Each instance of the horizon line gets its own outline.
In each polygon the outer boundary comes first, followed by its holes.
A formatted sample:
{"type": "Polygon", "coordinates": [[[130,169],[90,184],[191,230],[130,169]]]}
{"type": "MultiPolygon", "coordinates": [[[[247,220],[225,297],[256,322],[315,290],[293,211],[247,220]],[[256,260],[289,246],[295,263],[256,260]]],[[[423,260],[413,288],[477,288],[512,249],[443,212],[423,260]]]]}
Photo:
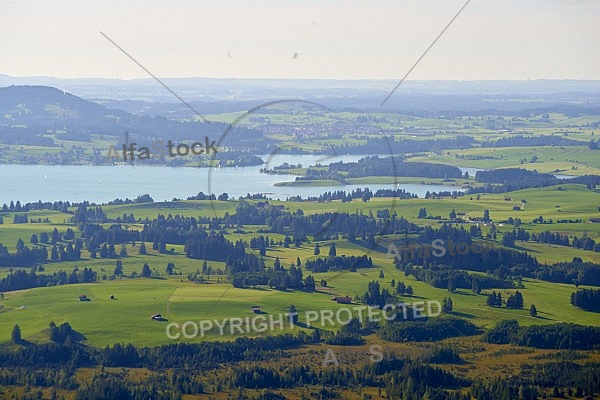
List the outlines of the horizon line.
{"type": "MultiPolygon", "coordinates": [[[[257,81],[262,80],[297,81],[324,81],[355,82],[359,81],[374,82],[381,82],[396,81],[396,78],[302,78],[280,77],[223,77],[201,76],[182,76],[180,77],[160,77],[164,80],[188,80],[195,79],[218,80],[253,80],[257,81]]],[[[600,78],[596,79],[592,78],[527,78],[523,79],[408,79],[404,82],[410,83],[423,82],[537,82],[541,81],[566,82],[580,82],[587,81],[600,82],[600,78]]],[[[104,80],[129,82],[138,81],[153,81],[153,79],[148,77],[132,78],[117,78],[93,76],[87,77],[60,77],[49,75],[23,75],[23,76],[4,74],[0,73],[0,78],[29,79],[45,79],[68,80],[104,80]]]]}

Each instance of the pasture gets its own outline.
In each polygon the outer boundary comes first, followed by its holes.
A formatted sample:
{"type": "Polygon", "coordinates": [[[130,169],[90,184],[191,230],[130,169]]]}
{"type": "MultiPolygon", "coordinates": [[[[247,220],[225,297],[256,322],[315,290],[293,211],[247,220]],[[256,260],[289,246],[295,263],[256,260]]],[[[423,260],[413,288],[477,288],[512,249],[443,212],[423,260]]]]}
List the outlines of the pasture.
{"type": "MultiPolygon", "coordinates": [[[[266,316],[277,318],[294,304],[300,314],[300,323],[304,322],[306,311],[336,310],[344,306],[331,301],[333,295],[362,296],[369,281],[379,280],[382,287],[392,290],[390,280],[403,281],[414,288],[414,296],[401,298],[405,302],[435,300],[440,302],[449,295],[454,303],[454,312],[483,327],[492,326],[498,319],[515,318],[523,325],[564,322],[600,325],[597,315],[574,308],[569,303],[570,294],[575,290],[574,286],[524,279],[525,310],[513,310],[487,307],[485,294],[477,295],[464,290],[453,293],[419,282],[397,270],[383,252],[369,251],[342,238],[320,242],[321,257],[326,256],[331,243],[335,241],[338,255],[360,255],[368,253],[376,267],[355,272],[331,272],[314,274],[318,292],[282,291],[265,288],[236,289],[222,276],[203,276],[209,283],[197,284],[187,280],[187,274],[201,270],[203,261],[186,258],[182,245],[166,245],[173,253],[161,254],[152,249],[152,243],[145,243],[148,254],[139,255],[139,243],[125,245],[128,256],[121,259],[125,275],[139,274],[144,263],[148,263],[153,271],[153,279],[134,278],[110,279],[115,267],[116,259],[91,259],[86,249],[82,253],[82,260],[74,262],[51,262],[44,264],[45,273],[89,267],[98,273],[99,283],[38,288],[6,293],[0,304],[0,342],[8,342],[13,325],[19,324],[25,339],[37,342],[47,340],[43,331],[51,320],[57,323],[68,322],[86,337],[91,345],[100,346],[118,342],[129,342],[146,346],[169,343],[165,330],[168,323],[192,321],[253,317],[249,306],[259,304],[266,316]],[[174,262],[176,276],[166,276],[165,269],[168,262],[174,262]],[[539,313],[537,318],[530,317],[527,310],[533,302],[539,313]],[[169,322],[154,321],[149,317],[160,312],[169,322]],[[83,293],[91,298],[91,302],[80,302],[77,297],[83,293]],[[317,284],[325,279],[327,288],[317,284]],[[384,271],[384,279],[379,279],[379,272],[384,271]]],[[[306,214],[326,212],[374,213],[378,210],[393,208],[397,214],[421,225],[437,225],[446,218],[452,209],[465,213],[465,217],[481,217],[486,208],[497,225],[498,235],[495,245],[499,246],[503,232],[514,229],[503,221],[510,217],[521,218],[523,228],[531,232],[550,230],[578,236],[586,235],[598,241],[600,225],[588,222],[590,217],[599,215],[600,193],[578,185],[565,184],[541,189],[530,189],[504,194],[483,194],[478,201],[476,196],[436,199],[393,200],[388,198],[374,198],[367,202],[356,200],[349,203],[333,202],[271,202],[292,211],[299,209],[306,214]],[[441,219],[418,219],[417,214],[423,206],[429,215],[439,215],[441,219]],[[532,220],[541,215],[553,224],[533,224],[532,220]],[[511,208],[516,204],[526,204],[520,212],[511,208]],[[582,222],[556,223],[568,219],[582,222]]],[[[214,216],[213,206],[219,215],[235,213],[236,201],[178,201],[170,203],[134,204],[102,207],[110,218],[132,213],[137,218],[154,218],[158,215],[214,216]]],[[[55,227],[62,233],[69,227],[77,232],[77,228],[68,222],[69,214],[44,210],[29,213],[30,218],[49,218],[49,222],[20,224],[12,224],[13,213],[3,213],[4,224],[0,226],[0,241],[13,250],[19,237],[29,245],[31,234],[50,233],[55,227]]],[[[600,262],[600,254],[568,247],[517,241],[518,246],[529,252],[543,262],[567,261],[577,256],[585,260],[600,262]]],[[[277,244],[267,249],[265,264],[271,266],[277,256],[286,268],[300,258],[303,264],[312,258],[315,242],[311,241],[287,248],[277,244]]],[[[242,226],[240,231],[225,229],[227,239],[250,241],[265,226],[242,226]]],[[[187,341],[232,339],[231,335],[220,336],[217,331],[211,331],[205,338],[179,339],[187,341]]],[[[209,261],[208,265],[216,269],[224,269],[224,263],[209,261]]],[[[284,240],[284,234],[267,234],[277,242],[284,240]]],[[[142,224],[129,224],[128,228],[141,229],[142,224]]],[[[490,230],[489,225],[481,225],[484,235],[490,230]]],[[[1,278],[8,273],[8,268],[0,268],[1,278]]],[[[326,325],[324,329],[336,330],[340,327],[326,325]]],[[[295,327],[310,332],[309,327],[295,327]]],[[[387,238],[398,240],[397,234],[387,238]]],[[[471,223],[463,223],[467,230],[471,223]]],[[[252,331],[244,335],[258,335],[252,331]]],[[[305,270],[304,277],[312,273],[305,270]]]]}

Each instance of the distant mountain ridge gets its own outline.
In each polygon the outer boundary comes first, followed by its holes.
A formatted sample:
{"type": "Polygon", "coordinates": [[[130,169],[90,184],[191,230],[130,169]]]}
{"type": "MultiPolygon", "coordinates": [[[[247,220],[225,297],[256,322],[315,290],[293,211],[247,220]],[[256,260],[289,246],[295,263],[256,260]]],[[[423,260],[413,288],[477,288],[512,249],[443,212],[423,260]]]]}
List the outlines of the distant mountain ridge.
{"type": "Polygon", "coordinates": [[[15,124],[30,123],[34,120],[57,120],[85,118],[99,118],[111,116],[117,117],[126,117],[126,113],[119,110],[109,110],[104,106],[94,103],[53,87],[43,86],[8,86],[0,89],[0,114],[3,123],[11,122],[15,124]]]}
{"type": "MultiPolygon", "coordinates": [[[[600,80],[543,80],[503,81],[404,81],[383,106],[382,102],[400,80],[271,79],[215,78],[161,78],[161,81],[201,113],[217,113],[247,110],[269,101],[299,99],[316,102],[337,111],[375,112],[432,113],[458,112],[467,113],[479,112],[488,110],[500,113],[519,113],[529,109],[538,112],[559,112],[563,109],[575,114],[579,110],[588,113],[596,113],[600,106],[600,80]]],[[[168,91],[152,78],[126,80],[99,78],[65,79],[50,77],[13,77],[0,74],[0,86],[31,84],[58,87],[83,98],[136,114],[160,115],[182,119],[191,111],[168,91]]]]}
{"type": "MultiPolygon", "coordinates": [[[[0,143],[11,144],[33,144],[51,146],[54,142],[49,135],[68,140],[89,141],[91,133],[119,137],[123,137],[126,131],[141,140],[156,138],[177,140],[194,139],[210,136],[217,140],[227,127],[227,124],[215,122],[211,123],[188,122],[184,123],[159,116],[137,116],[122,110],[110,109],[102,105],[86,100],[54,87],[42,86],[8,86],[0,89],[0,143]]],[[[261,134],[248,130],[244,133],[261,134]]]]}
{"type": "MultiPolygon", "coordinates": [[[[512,94],[551,93],[600,92],[600,80],[548,79],[520,80],[409,80],[402,82],[402,87],[411,92],[446,94],[512,94]]],[[[246,90],[253,87],[271,90],[281,88],[326,90],[331,89],[345,89],[368,90],[389,92],[399,81],[400,77],[396,79],[358,79],[354,80],[322,79],[235,78],[184,77],[186,78],[161,78],[162,82],[174,89],[192,88],[199,95],[205,95],[209,91],[219,88],[226,90],[246,90]]],[[[104,87],[125,90],[129,87],[148,87],[153,89],[160,88],[160,84],[150,77],[129,80],[105,78],[60,78],[43,76],[15,77],[0,73],[0,86],[19,85],[34,85],[62,87],[70,90],[74,87],[104,87]]],[[[165,96],[173,96],[165,91],[165,96]]]]}

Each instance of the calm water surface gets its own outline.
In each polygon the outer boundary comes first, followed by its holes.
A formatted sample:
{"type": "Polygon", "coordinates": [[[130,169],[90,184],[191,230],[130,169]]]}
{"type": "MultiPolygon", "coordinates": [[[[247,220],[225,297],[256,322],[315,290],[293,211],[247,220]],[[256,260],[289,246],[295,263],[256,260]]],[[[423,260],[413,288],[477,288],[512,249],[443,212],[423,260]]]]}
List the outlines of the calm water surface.
{"type": "MultiPolygon", "coordinates": [[[[18,200],[23,203],[38,201],[81,201],[86,200],[98,203],[106,202],[119,198],[134,198],[141,194],[149,193],[156,201],[171,200],[175,198],[186,198],[199,192],[220,194],[224,192],[235,198],[250,193],[264,193],[269,197],[283,200],[290,196],[299,195],[304,197],[315,196],[327,191],[338,190],[350,191],[354,189],[367,187],[372,190],[393,188],[393,184],[369,184],[323,187],[302,187],[274,186],[276,182],[293,181],[296,176],[263,174],[258,171],[264,166],[271,168],[284,162],[306,166],[319,162],[324,165],[342,160],[346,162],[358,160],[364,156],[338,156],[325,159],[321,156],[297,155],[299,156],[282,155],[270,158],[267,165],[235,168],[214,168],[209,172],[209,168],[185,168],[137,166],[49,166],[27,165],[0,165],[0,204],[18,200]]],[[[397,186],[421,197],[428,191],[458,190],[454,187],[441,185],[401,184],[397,186]]]]}

